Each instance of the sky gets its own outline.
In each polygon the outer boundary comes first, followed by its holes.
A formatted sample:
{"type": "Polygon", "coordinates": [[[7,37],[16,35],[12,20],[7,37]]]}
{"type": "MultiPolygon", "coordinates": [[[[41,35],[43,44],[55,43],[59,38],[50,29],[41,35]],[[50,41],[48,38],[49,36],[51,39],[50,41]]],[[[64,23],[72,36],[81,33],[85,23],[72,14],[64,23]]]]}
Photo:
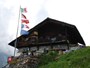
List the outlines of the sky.
{"type": "Polygon", "coordinates": [[[86,44],[87,45],[89,46],[90,44],[90,29],[89,31],[90,27],[90,0],[0,0],[0,27],[1,25],[0,29],[1,33],[0,31],[0,51],[5,53],[8,54],[13,54],[15,49],[7,44],[16,38],[17,27],[19,14],[19,10],[20,6],[23,8],[27,8],[28,13],[27,11],[26,17],[30,20],[29,27],[32,28],[39,23],[48,17],[61,21],[75,25],[78,29],[86,44]]]}

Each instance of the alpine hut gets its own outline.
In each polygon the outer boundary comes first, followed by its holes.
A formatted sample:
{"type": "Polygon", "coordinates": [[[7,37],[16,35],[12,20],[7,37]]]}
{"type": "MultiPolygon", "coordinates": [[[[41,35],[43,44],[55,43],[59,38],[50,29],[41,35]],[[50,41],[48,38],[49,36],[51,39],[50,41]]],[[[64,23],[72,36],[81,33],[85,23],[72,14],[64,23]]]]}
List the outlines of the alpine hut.
{"type": "Polygon", "coordinates": [[[46,18],[46,19],[34,27],[28,31],[30,33],[27,35],[22,35],[9,43],[9,45],[15,47],[14,42],[15,44],[16,39],[17,40],[16,47],[18,49],[25,48],[29,48],[31,50],[44,50],[47,49],[45,50],[54,49],[66,50],[72,48],[70,47],[78,46],[77,44],[79,43],[85,46],[85,43],[83,39],[80,34],[75,25],[69,24],[64,22],[49,18],[46,18]]]}

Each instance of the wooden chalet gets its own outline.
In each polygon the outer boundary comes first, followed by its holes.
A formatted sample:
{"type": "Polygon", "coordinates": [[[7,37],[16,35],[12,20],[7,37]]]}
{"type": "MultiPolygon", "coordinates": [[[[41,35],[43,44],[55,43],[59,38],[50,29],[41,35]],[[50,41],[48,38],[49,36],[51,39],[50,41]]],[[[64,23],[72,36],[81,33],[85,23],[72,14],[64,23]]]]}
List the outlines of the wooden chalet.
{"type": "MultiPolygon", "coordinates": [[[[80,34],[75,25],[73,25],[60,21],[49,18],[46,18],[46,19],[37,25],[33,28],[28,31],[30,33],[27,35],[23,35],[17,38],[17,46],[15,47],[19,49],[22,48],[28,48],[32,50],[47,49],[47,50],[51,49],[55,49],[66,50],[70,48],[70,47],[79,46],[76,44],[80,43],[85,46],[85,43],[83,39],[80,34]]],[[[16,45],[14,45],[16,40],[16,39],[14,40],[13,41],[9,43],[9,45],[14,47],[16,45]]]]}

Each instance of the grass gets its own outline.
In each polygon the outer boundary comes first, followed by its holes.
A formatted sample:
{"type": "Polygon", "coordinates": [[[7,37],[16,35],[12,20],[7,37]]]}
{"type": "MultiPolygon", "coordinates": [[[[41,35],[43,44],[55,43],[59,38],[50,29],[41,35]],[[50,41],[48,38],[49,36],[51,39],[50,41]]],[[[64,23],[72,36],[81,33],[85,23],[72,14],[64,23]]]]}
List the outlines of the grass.
{"type": "MultiPolygon", "coordinates": [[[[48,63],[44,65],[40,65],[39,68],[90,68],[90,47],[85,47],[87,48],[84,48],[74,51],[71,52],[63,55],[59,57],[60,58],[56,61],[53,61],[48,63]]],[[[43,60],[44,62],[45,57],[43,60]]]]}

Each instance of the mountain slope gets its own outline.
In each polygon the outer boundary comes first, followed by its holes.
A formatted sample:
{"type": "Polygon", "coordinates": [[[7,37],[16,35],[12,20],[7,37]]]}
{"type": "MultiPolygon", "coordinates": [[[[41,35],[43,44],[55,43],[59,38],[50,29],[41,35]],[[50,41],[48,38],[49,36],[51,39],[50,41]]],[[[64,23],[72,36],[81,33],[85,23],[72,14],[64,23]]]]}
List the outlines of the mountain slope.
{"type": "Polygon", "coordinates": [[[69,53],[65,54],[61,56],[60,56],[59,60],[52,62],[48,63],[50,64],[44,65],[38,68],[90,68],[90,47],[85,47],[87,48],[83,48],[69,53]]]}
{"type": "Polygon", "coordinates": [[[7,64],[7,59],[8,55],[2,52],[0,52],[0,68],[1,68],[7,64]]]}

